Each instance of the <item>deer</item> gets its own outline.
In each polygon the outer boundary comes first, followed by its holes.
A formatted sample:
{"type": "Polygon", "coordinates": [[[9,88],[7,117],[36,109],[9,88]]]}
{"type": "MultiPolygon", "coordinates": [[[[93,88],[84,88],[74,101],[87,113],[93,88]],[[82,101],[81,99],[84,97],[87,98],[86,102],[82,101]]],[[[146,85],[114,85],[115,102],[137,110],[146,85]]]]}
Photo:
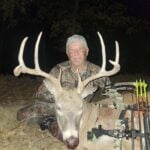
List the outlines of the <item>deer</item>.
{"type": "MultiPolygon", "coordinates": [[[[68,149],[81,150],[102,150],[104,149],[111,150],[115,147],[114,144],[114,138],[107,135],[102,135],[97,139],[93,141],[89,141],[87,138],[87,132],[91,130],[93,127],[97,127],[99,123],[106,129],[115,129],[115,123],[118,118],[121,111],[116,109],[108,108],[100,108],[93,103],[88,103],[83,100],[85,97],[94,92],[96,89],[87,86],[90,82],[98,78],[106,76],[112,76],[116,74],[120,71],[119,56],[119,45],[117,41],[115,41],[116,53],[115,60],[109,60],[113,67],[112,69],[106,71],[106,54],[105,45],[102,36],[98,31],[98,37],[99,37],[102,49],[102,63],[100,71],[96,74],[88,78],[83,81],[82,82],[79,73],[78,76],[78,84],[77,88],[68,89],[66,88],[62,88],[60,80],[61,80],[61,69],[58,78],[56,78],[50,74],[43,71],[40,67],[38,57],[39,45],[42,34],[42,32],[40,32],[36,41],[35,48],[34,56],[34,60],[35,68],[30,68],[25,65],[23,58],[24,51],[25,47],[28,37],[24,38],[21,43],[18,55],[18,60],[19,64],[14,70],[14,75],[18,77],[21,73],[44,77],[43,81],[48,90],[52,93],[55,99],[55,110],[58,127],[60,131],[62,136],[62,140],[65,144],[68,149]]],[[[131,143],[129,140],[124,140],[122,146],[122,150],[129,150],[131,143]]],[[[140,149],[139,148],[139,141],[138,139],[135,141],[136,145],[136,150],[140,149]]],[[[125,116],[131,117],[129,116],[132,113],[126,112],[125,116]]]]}

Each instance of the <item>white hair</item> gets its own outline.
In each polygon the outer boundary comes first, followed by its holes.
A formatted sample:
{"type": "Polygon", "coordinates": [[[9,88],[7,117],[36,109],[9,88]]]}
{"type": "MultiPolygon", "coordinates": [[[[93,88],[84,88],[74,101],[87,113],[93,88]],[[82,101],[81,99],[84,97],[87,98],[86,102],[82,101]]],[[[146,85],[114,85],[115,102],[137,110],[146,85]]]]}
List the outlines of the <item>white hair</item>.
{"type": "Polygon", "coordinates": [[[88,48],[88,46],[86,40],[83,36],[75,34],[69,37],[68,38],[66,44],[66,50],[68,50],[68,47],[71,43],[78,42],[82,43],[87,50],[88,48]]]}

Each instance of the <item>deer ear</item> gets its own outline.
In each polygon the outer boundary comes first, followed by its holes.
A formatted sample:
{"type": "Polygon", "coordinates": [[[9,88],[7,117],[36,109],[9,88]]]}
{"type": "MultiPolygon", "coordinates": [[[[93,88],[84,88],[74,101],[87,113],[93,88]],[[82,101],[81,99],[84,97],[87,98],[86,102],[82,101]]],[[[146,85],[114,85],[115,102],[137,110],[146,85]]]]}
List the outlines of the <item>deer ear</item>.
{"type": "Polygon", "coordinates": [[[93,94],[97,89],[97,87],[95,87],[87,86],[83,91],[81,95],[82,96],[82,100],[83,99],[89,95],[93,94]]]}
{"type": "Polygon", "coordinates": [[[53,83],[47,79],[44,79],[43,82],[48,91],[56,98],[58,92],[55,86],[54,84],[53,86],[53,83]]]}

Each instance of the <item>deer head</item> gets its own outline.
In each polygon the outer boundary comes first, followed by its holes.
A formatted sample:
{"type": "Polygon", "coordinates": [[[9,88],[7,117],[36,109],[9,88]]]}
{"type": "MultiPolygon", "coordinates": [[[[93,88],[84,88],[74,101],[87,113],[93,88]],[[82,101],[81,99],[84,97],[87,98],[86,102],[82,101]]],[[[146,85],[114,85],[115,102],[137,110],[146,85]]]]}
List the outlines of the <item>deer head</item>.
{"type": "Polygon", "coordinates": [[[55,108],[58,125],[63,137],[64,142],[65,142],[70,149],[74,149],[79,143],[79,132],[81,120],[83,112],[83,98],[84,98],[96,90],[94,88],[90,89],[87,87],[88,83],[98,78],[106,76],[111,76],[115,74],[120,70],[119,59],[119,46],[117,41],[116,44],[116,54],[115,61],[109,60],[109,61],[113,66],[112,70],[107,71],[106,68],[106,55],[104,42],[102,37],[98,31],[98,36],[99,36],[102,48],[102,65],[100,71],[96,74],[90,77],[83,81],[82,82],[79,73],[78,76],[78,84],[77,88],[71,89],[65,89],[61,87],[61,82],[60,84],[61,76],[61,69],[60,71],[59,78],[57,79],[53,76],[52,75],[41,70],[38,61],[38,55],[39,43],[41,38],[42,32],[38,35],[38,37],[35,46],[34,60],[35,66],[33,69],[26,66],[23,60],[24,47],[28,38],[29,37],[25,37],[21,43],[21,44],[18,56],[19,65],[14,69],[14,75],[19,77],[20,73],[26,73],[32,75],[41,76],[45,78],[44,83],[48,90],[54,95],[55,101],[55,108]]]}

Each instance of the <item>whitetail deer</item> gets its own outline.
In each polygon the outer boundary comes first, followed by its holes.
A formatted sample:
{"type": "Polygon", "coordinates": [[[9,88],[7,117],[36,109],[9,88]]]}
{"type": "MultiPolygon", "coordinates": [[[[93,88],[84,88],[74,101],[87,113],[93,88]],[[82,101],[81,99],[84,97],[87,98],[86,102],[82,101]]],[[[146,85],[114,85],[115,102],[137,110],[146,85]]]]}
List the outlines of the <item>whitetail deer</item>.
{"type": "MultiPolygon", "coordinates": [[[[117,41],[116,44],[116,54],[115,61],[109,60],[109,61],[113,66],[112,70],[106,71],[106,57],[105,46],[102,37],[98,31],[98,36],[99,36],[102,48],[102,63],[101,70],[97,74],[90,77],[83,81],[81,79],[78,74],[78,84],[77,88],[69,89],[63,89],[60,84],[61,76],[61,69],[58,80],[53,76],[41,70],[38,61],[38,54],[39,44],[42,33],[40,33],[37,39],[35,46],[34,60],[35,64],[35,68],[33,69],[27,67],[24,62],[23,59],[24,48],[28,37],[24,38],[21,44],[18,57],[19,64],[14,70],[14,75],[19,77],[20,73],[27,73],[33,75],[45,77],[44,81],[45,85],[50,92],[54,95],[55,101],[55,108],[58,126],[62,134],[63,140],[69,149],[90,150],[96,150],[105,149],[109,150],[113,149],[114,138],[107,136],[103,136],[98,139],[96,143],[87,140],[87,131],[91,130],[91,128],[96,127],[98,123],[102,124],[105,129],[113,129],[115,126],[115,122],[119,115],[120,110],[106,109],[101,109],[93,104],[84,102],[83,99],[91,93],[95,91],[95,88],[91,89],[87,88],[88,83],[98,78],[106,76],[111,76],[115,74],[120,70],[119,59],[119,46],[117,41]],[[101,119],[96,123],[97,116],[101,119]]],[[[128,149],[129,147],[123,146],[123,149],[128,149]]]]}

